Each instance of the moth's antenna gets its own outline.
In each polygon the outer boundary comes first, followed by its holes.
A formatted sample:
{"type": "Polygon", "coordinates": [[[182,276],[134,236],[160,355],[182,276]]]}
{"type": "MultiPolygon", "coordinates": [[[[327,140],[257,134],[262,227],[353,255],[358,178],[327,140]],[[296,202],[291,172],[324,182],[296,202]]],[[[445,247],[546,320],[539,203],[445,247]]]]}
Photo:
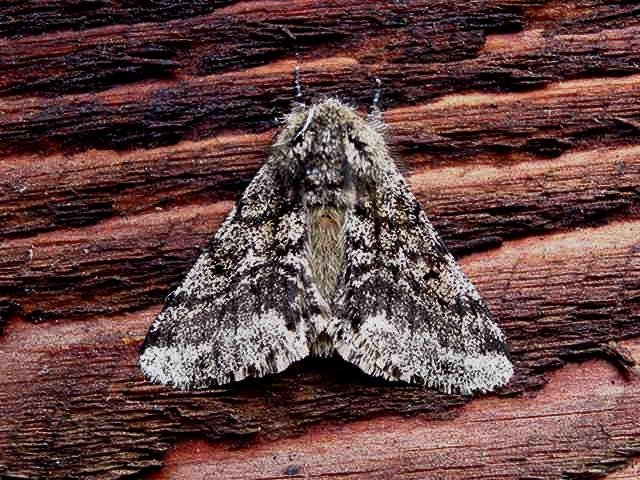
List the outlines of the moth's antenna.
{"type": "Polygon", "coordinates": [[[381,111],[379,105],[381,95],[382,87],[382,83],[379,77],[375,77],[376,86],[372,103],[371,110],[368,117],[375,119],[379,118],[381,115],[381,111]]]}
{"type": "MultiPolygon", "coordinates": [[[[299,65],[296,61],[294,72],[294,86],[296,94],[294,102],[299,105],[306,106],[302,96],[302,92],[300,76],[300,70],[299,65]]],[[[294,141],[302,136],[303,136],[306,131],[310,125],[312,121],[315,114],[316,108],[314,104],[309,110],[304,124],[294,137],[294,141]]],[[[297,59],[297,52],[296,57],[297,59]]]]}
{"type": "Polygon", "coordinates": [[[301,79],[300,66],[298,60],[298,54],[296,51],[295,55],[296,63],[294,69],[294,86],[293,84],[295,95],[293,101],[294,105],[305,105],[305,104],[302,92],[302,84],[301,79]]]}
{"type": "Polygon", "coordinates": [[[375,79],[376,85],[372,106],[372,110],[379,110],[379,102],[381,94],[381,87],[382,83],[380,79],[381,78],[376,77],[375,79]]]}
{"type": "Polygon", "coordinates": [[[302,136],[306,131],[310,125],[312,121],[315,114],[316,108],[314,104],[309,110],[304,124],[303,126],[294,137],[294,140],[302,136]]]}
{"type": "Polygon", "coordinates": [[[297,102],[301,103],[302,97],[302,93],[300,77],[300,68],[298,64],[295,65],[294,74],[294,79],[295,97],[297,102]]]}

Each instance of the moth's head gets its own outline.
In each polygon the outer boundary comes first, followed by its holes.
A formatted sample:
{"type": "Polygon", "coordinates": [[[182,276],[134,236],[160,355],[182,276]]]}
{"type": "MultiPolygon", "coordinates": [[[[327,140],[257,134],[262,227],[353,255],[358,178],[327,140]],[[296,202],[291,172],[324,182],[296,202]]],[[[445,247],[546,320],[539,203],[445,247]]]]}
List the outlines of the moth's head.
{"type": "Polygon", "coordinates": [[[354,181],[360,184],[375,177],[381,168],[385,168],[390,161],[380,122],[372,120],[361,115],[353,108],[334,98],[329,98],[319,103],[295,109],[287,118],[286,126],[280,134],[275,144],[276,153],[281,162],[285,162],[289,172],[309,184],[309,188],[328,189],[351,188],[354,181]]]}

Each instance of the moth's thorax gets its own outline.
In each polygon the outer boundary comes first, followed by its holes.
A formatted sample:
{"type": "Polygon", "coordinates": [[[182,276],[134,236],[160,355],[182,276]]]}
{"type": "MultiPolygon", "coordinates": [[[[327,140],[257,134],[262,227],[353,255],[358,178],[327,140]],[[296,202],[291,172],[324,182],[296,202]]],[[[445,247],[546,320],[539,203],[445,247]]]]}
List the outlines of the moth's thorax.
{"type": "Polygon", "coordinates": [[[353,174],[352,167],[346,154],[343,145],[347,140],[330,137],[313,141],[311,138],[309,147],[301,153],[300,164],[300,181],[304,204],[306,208],[311,209],[323,208],[328,209],[349,209],[353,204],[353,174]]]}
{"type": "Polygon", "coordinates": [[[289,116],[287,127],[281,134],[276,144],[278,151],[276,156],[291,187],[299,192],[306,208],[335,208],[348,210],[354,205],[356,190],[377,178],[377,174],[389,160],[383,136],[377,123],[363,118],[353,109],[334,99],[328,99],[316,105],[296,110],[289,116]]]}

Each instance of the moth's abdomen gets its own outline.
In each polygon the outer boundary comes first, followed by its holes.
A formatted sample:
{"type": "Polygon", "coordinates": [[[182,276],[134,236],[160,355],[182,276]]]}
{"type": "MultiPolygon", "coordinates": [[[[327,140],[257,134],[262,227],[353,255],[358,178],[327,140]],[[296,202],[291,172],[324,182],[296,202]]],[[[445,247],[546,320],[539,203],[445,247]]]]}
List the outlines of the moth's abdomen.
{"type": "Polygon", "coordinates": [[[309,350],[313,355],[325,357],[332,355],[335,350],[333,339],[326,331],[334,316],[333,307],[335,294],[342,274],[344,263],[344,248],[343,227],[345,216],[345,210],[338,208],[311,208],[308,214],[307,244],[306,255],[313,282],[326,306],[323,315],[323,320],[314,324],[309,339],[309,350]]]}
{"type": "Polygon", "coordinates": [[[310,267],[314,281],[324,300],[331,306],[336,289],[339,277],[343,269],[344,257],[344,249],[343,228],[345,216],[343,210],[339,209],[315,208],[309,213],[308,234],[308,245],[307,254],[310,267]]]}

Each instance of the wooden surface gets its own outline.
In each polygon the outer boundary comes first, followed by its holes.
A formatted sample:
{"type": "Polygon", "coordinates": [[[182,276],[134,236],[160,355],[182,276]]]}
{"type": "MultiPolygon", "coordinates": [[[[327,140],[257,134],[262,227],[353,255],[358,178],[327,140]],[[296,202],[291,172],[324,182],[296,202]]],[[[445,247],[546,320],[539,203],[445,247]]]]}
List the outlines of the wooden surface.
{"type": "MultiPolygon", "coordinates": [[[[196,480],[208,478],[249,478],[270,479],[294,476],[301,478],[382,478],[407,479],[441,478],[488,479],[519,478],[589,478],[599,478],[603,470],[622,466],[631,446],[639,453],[637,406],[640,401],[639,381],[632,386],[625,383],[615,369],[599,361],[591,361],[578,365],[571,365],[550,376],[550,384],[534,398],[505,399],[491,398],[477,400],[467,405],[456,419],[447,422],[389,416],[355,422],[345,425],[315,426],[301,437],[265,443],[248,452],[226,444],[211,444],[197,439],[179,443],[165,458],[166,467],[149,479],[189,478],[196,480]],[[594,462],[585,470],[568,470],[567,465],[578,459],[594,462]],[[548,454],[551,445],[555,455],[548,454]]],[[[637,480],[638,469],[631,465],[610,478],[624,479],[625,470],[637,474],[626,478],[637,480]]],[[[636,340],[632,345],[635,354],[640,354],[640,342],[636,340]]]]}
{"type": "Polygon", "coordinates": [[[0,478],[144,478],[539,479],[636,479],[640,454],[640,386],[609,342],[615,341],[640,360],[640,4],[629,0],[377,1],[221,1],[171,0],[132,2],[57,0],[46,2],[9,0],[0,9],[0,478]],[[281,374],[205,392],[184,394],[145,382],[136,365],[138,347],[155,314],[265,158],[280,116],[290,108],[296,61],[307,100],[333,94],[364,108],[371,103],[376,77],[381,79],[388,137],[414,191],[507,334],[517,372],[512,382],[494,395],[475,398],[452,396],[372,379],[338,359],[304,360],[281,374]]]}

